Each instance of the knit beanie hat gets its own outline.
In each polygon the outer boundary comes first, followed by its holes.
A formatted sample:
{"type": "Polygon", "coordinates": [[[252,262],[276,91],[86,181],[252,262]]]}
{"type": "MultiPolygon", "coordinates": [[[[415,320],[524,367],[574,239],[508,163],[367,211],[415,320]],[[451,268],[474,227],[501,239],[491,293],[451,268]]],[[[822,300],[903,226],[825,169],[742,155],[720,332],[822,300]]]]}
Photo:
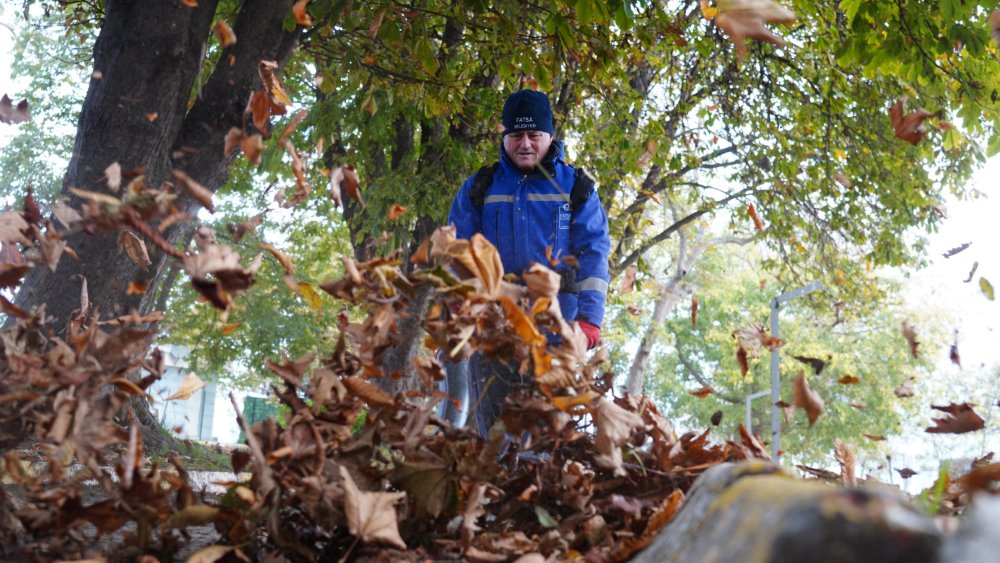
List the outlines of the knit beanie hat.
{"type": "Polygon", "coordinates": [[[503,135],[523,131],[539,131],[551,134],[554,132],[553,115],[549,99],[546,94],[533,90],[521,90],[510,95],[503,106],[502,121],[504,128],[503,135]]]}

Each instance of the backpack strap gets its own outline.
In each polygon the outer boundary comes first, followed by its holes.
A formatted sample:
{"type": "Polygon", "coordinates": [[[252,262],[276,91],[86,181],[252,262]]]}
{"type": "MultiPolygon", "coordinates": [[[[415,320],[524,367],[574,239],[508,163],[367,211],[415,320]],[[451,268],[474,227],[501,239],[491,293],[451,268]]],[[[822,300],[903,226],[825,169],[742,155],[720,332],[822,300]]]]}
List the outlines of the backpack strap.
{"type": "Polygon", "coordinates": [[[595,181],[582,167],[576,169],[573,185],[570,196],[570,202],[571,210],[575,211],[582,204],[588,200],[595,187],[595,181]]]}
{"type": "Polygon", "coordinates": [[[476,174],[469,194],[472,204],[481,211],[484,205],[486,195],[492,184],[494,174],[500,162],[494,162],[493,164],[484,166],[479,169],[476,174]]]}

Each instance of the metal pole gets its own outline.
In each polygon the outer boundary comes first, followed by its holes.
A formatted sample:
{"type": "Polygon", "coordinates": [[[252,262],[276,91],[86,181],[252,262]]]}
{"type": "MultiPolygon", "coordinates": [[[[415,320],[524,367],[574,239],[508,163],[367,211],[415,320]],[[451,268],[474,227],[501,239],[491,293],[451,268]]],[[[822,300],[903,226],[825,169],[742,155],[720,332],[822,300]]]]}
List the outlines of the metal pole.
{"type": "MultiPolygon", "coordinates": [[[[777,463],[779,459],[778,453],[780,448],[780,427],[779,410],[776,405],[780,401],[779,354],[777,347],[770,354],[771,384],[771,456],[773,461],[777,463]]],[[[779,310],[780,306],[778,298],[774,298],[771,303],[771,312],[770,316],[771,332],[771,336],[775,338],[779,338],[779,310]]]]}
{"type": "MultiPolygon", "coordinates": [[[[771,353],[771,398],[772,402],[771,423],[771,451],[772,459],[776,464],[779,459],[778,453],[780,449],[780,416],[777,404],[780,400],[779,389],[780,382],[779,377],[779,352],[776,347],[771,353]]],[[[771,301],[771,313],[770,317],[771,329],[771,336],[779,339],[779,313],[781,304],[812,292],[823,288],[823,282],[816,280],[800,288],[780,294],[771,301]]]]}

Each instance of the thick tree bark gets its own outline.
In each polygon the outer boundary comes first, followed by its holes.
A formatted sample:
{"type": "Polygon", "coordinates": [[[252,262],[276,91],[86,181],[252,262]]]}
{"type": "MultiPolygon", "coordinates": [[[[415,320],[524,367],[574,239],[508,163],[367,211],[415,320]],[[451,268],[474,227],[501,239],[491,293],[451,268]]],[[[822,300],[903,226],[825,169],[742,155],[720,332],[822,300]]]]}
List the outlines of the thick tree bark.
{"type": "MultiPolygon", "coordinates": [[[[123,171],[142,169],[147,184],[157,186],[169,178],[172,169],[180,168],[213,192],[225,183],[231,158],[223,154],[223,138],[232,126],[242,127],[242,116],[251,90],[259,86],[258,65],[261,59],[286,60],[296,44],[296,34],[283,31],[281,23],[291,8],[291,0],[246,0],[234,27],[238,42],[222,51],[215,71],[200,92],[190,112],[188,106],[194,84],[201,67],[218,0],[201,0],[195,9],[176,2],[143,2],[135,0],[109,0],[104,22],[94,48],[96,69],[82,109],[74,149],[61,194],[77,209],[81,200],[68,191],[71,187],[114,195],[106,184],[105,171],[110,164],[119,163],[123,171]]],[[[64,335],[70,315],[79,308],[81,277],[87,280],[91,304],[102,318],[114,317],[135,309],[145,313],[152,309],[158,290],[139,297],[126,294],[129,281],[144,280],[150,288],[157,288],[167,262],[163,254],[150,247],[153,268],[144,272],[117,249],[117,233],[94,236],[74,232],[65,238],[80,259],[63,258],[55,272],[38,267],[28,274],[15,302],[24,309],[44,305],[56,332],[64,335]]],[[[180,209],[194,215],[199,205],[183,192],[176,202],[180,209]]],[[[179,226],[168,232],[168,241],[183,241],[191,226],[179,226]]]]}
{"type": "MultiPolygon", "coordinates": [[[[61,192],[71,206],[79,208],[81,201],[68,190],[73,187],[118,196],[108,188],[104,170],[116,161],[124,171],[141,169],[148,185],[159,186],[178,168],[213,192],[225,183],[232,157],[223,153],[225,134],[233,127],[244,128],[244,110],[252,90],[261,86],[258,68],[260,60],[287,61],[297,44],[298,31],[286,32],[282,25],[291,8],[292,0],[245,0],[234,25],[238,42],[222,50],[216,68],[188,110],[195,80],[202,69],[206,47],[218,0],[201,0],[195,9],[176,2],[145,2],[137,0],[108,0],[103,26],[94,47],[94,73],[81,113],[74,149],[61,192]]],[[[61,260],[55,272],[37,267],[28,274],[15,302],[24,309],[43,306],[56,334],[65,334],[71,314],[80,309],[80,280],[86,280],[93,309],[102,319],[117,316],[135,309],[145,314],[161,303],[177,276],[167,276],[170,257],[148,244],[153,266],[145,272],[117,248],[117,232],[96,236],[73,232],[65,240],[80,258],[61,260]],[[126,294],[131,280],[144,280],[149,290],[141,297],[126,294]]],[[[162,438],[144,400],[132,404],[133,415],[141,422],[146,441],[162,438]]],[[[176,226],[165,234],[173,245],[187,240],[193,227],[190,223],[176,226]]],[[[179,192],[176,206],[194,217],[200,205],[185,192],[179,192]]]]}
{"type": "MultiPolygon", "coordinates": [[[[205,40],[209,31],[218,0],[205,0],[196,8],[185,7],[179,2],[143,2],[135,0],[113,0],[108,2],[103,26],[94,47],[94,72],[81,113],[73,153],[64,181],[62,193],[73,207],[79,208],[81,200],[69,192],[70,187],[110,194],[104,172],[110,164],[119,163],[123,171],[143,169],[147,183],[158,185],[169,172],[171,147],[184,121],[192,85],[200,67],[205,40]]],[[[77,233],[67,236],[67,244],[79,255],[79,261],[64,257],[55,272],[37,267],[29,273],[15,302],[24,309],[46,305],[46,313],[55,319],[51,327],[64,335],[70,314],[80,307],[80,276],[89,282],[91,303],[105,319],[139,307],[142,297],[125,294],[130,280],[151,278],[150,272],[143,272],[116,249],[117,232],[95,237],[77,233]]]]}

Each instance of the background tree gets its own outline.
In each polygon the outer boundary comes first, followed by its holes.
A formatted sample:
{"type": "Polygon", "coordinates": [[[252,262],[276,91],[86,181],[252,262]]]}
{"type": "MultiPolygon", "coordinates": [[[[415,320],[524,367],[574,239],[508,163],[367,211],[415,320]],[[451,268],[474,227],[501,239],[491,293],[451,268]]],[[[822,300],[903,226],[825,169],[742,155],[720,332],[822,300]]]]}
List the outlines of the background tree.
{"type": "MultiPolygon", "coordinates": [[[[835,437],[844,440],[862,457],[878,461],[885,460],[885,436],[898,433],[902,425],[926,407],[926,399],[899,397],[893,392],[902,385],[910,386],[927,380],[934,364],[927,354],[914,360],[899,328],[902,320],[914,318],[897,303],[887,302],[858,316],[834,318],[817,316],[806,302],[789,302],[781,311],[781,398],[789,404],[793,402],[792,380],[797,373],[805,372],[809,386],[824,399],[826,411],[811,425],[801,408],[782,417],[781,448],[797,462],[814,463],[829,459],[835,437]]],[[[748,362],[749,371],[744,376],[736,356],[737,343],[733,332],[756,323],[769,328],[769,306],[775,290],[768,284],[757,254],[709,249],[701,270],[691,279],[698,302],[694,323],[689,302],[673,308],[659,329],[660,340],[650,366],[647,391],[682,428],[698,431],[712,427],[729,436],[736,435],[736,425],[744,424],[746,395],[770,388],[770,359],[766,348],[748,362]],[[721,423],[709,426],[716,412],[721,412],[721,423]],[[702,397],[694,394],[707,388],[715,390],[702,397]]],[[[766,438],[770,435],[770,402],[764,397],[752,403],[753,431],[766,438]]],[[[647,314],[619,316],[617,330],[632,333],[650,321],[647,314]]],[[[931,334],[921,335],[932,343],[931,334]]]]}

